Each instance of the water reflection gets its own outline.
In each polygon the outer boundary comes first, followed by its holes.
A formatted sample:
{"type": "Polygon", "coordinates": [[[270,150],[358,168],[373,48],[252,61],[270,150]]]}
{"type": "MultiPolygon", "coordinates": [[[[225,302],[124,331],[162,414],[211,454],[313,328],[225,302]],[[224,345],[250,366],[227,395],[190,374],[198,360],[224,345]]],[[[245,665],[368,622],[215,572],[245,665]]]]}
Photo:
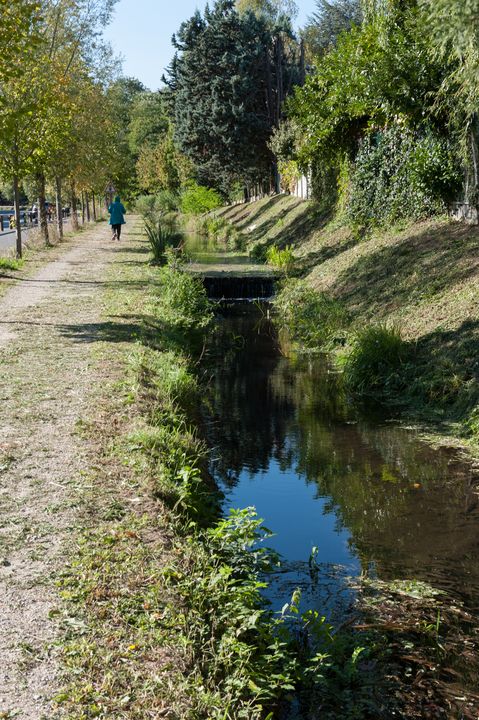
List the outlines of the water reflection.
{"type": "Polygon", "coordinates": [[[195,263],[217,265],[219,262],[222,265],[250,265],[251,261],[247,254],[229,251],[226,245],[222,247],[218,245],[217,240],[194,233],[185,233],[185,242],[184,246],[186,255],[195,263]]]}
{"type": "Polygon", "coordinates": [[[308,605],[318,593],[334,587],[348,596],[346,580],[350,574],[375,573],[382,579],[409,578],[424,580],[460,596],[471,605],[477,604],[479,593],[479,512],[473,472],[446,450],[436,451],[420,443],[414,433],[374,420],[357,417],[341,391],[337,375],[331,371],[325,358],[299,358],[291,361],[281,355],[272,325],[256,311],[222,319],[209,350],[211,365],[210,393],[205,404],[210,444],[217,449],[213,470],[227,497],[227,506],[255,505],[261,517],[276,534],[271,544],[287,559],[286,572],[275,578],[275,593],[286,597],[294,584],[301,584],[309,594],[308,605]],[[316,588],[309,575],[307,560],[312,547],[317,545],[322,566],[321,589],[316,588]]]}

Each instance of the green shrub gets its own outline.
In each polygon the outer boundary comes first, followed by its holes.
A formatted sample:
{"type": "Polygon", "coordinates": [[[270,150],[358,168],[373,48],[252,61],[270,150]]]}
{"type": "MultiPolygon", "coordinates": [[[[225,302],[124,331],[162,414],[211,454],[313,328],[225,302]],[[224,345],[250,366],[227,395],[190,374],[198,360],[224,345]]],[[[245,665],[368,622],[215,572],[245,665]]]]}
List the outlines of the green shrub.
{"type": "Polygon", "coordinates": [[[353,342],[352,347],[344,362],[344,374],[347,387],[357,394],[381,397],[392,395],[402,390],[406,385],[407,363],[412,353],[409,344],[404,341],[398,327],[378,324],[366,327],[357,332],[353,342]]]}
{"type": "Polygon", "coordinates": [[[287,273],[290,271],[294,264],[295,259],[293,251],[292,245],[287,245],[283,250],[275,246],[270,247],[267,251],[266,256],[267,262],[274,267],[287,273]]]}
{"type": "Polygon", "coordinates": [[[404,219],[418,219],[444,212],[447,208],[447,202],[457,189],[459,180],[455,162],[449,145],[430,131],[420,135],[405,127],[394,126],[385,130],[371,134],[364,139],[356,159],[350,181],[347,211],[352,222],[359,227],[368,227],[404,219]]]}
{"type": "Polygon", "coordinates": [[[175,212],[179,209],[180,202],[180,198],[178,194],[172,191],[165,190],[153,195],[143,195],[138,197],[136,201],[135,208],[136,212],[143,217],[143,219],[151,223],[157,223],[160,216],[175,212]]]}
{"type": "Polygon", "coordinates": [[[169,267],[164,267],[161,271],[162,292],[158,299],[162,307],[162,317],[171,324],[183,328],[203,328],[209,325],[213,318],[212,306],[207,296],[206,291],[201,280],[187,272],[169,267]]]}
{"type": "Polygon", "coordinates": [[[324,347],[333,340],[335,336],[347,323],[347,316],[345,310],[339,302],[323,293],[317,292],[304,281],[289,281],[283,287],[275,299],[274,304],[278,317],[280,325],[288,331],[292,339],[304,347],[312,349],[324,347]]]}
{"type": "Polygon", "coordinates": [[[181,202],[180,206],[183,213],[194,215],[199,215],[214,210],[222,205],[222,200],[220,194],[213,189],[201,186],[191,180],[183,189],[181,195],[181,202]]]}
{"type": "Polygon", "coordinates": [[[268,250],[267,246],[263,244],[258,243],[250,248],[249,255],[251,259],[256,261],[265,263],[267,260],[267,254],[268,250]]]}
{"type": "Polygon", "coordinates": [[[163,224],[161,219],[156,222],[145,220],[145,229],[153,256],[152,264],[162,265],[166,264],[167,258],[167,248],[179,249],[183,240],[183,234],[163,224]]]}

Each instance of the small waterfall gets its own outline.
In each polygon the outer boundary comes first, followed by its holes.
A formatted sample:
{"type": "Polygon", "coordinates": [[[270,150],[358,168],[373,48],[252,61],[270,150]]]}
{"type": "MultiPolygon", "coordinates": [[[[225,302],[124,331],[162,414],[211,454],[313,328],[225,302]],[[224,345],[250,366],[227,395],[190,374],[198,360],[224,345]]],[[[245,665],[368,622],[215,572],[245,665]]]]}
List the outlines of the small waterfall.
{"type": "Polygon", "coordinates": [[[274,293],[274,277],[265,275],[249,276],[234,276],[226,274],[223,276],[207,276],[203,277],[203,282],[209,298],[213,300],[244,301],[249,301],[259,299],[268,299],[272,297],[274,293]]]}

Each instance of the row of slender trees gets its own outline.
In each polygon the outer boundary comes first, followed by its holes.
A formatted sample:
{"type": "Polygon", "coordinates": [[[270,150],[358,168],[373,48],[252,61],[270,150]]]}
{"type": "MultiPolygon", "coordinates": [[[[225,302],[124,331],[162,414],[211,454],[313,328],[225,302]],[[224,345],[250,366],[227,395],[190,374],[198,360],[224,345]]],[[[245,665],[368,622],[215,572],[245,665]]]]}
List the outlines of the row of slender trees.
{"type": "Polygon", "coordinates": [[[19,0],[15,2],[0,0],[0,25],[7,31],[0,33],[0,177],[13,185],[17,235],[16,248],[18,257],[22,255],[22,239],[19,202],[21,185],[26,182],[34,188],[39,204],[41,230],[47,244],[49,239],[45,200],[47,183],[53,188],[56,195],[58,231],[61,238],[63,233],[61,208],[66,194],[72,207],[73,222],[76,223],[77,197],[83,193],[103,195],[107,183],[121,181],[122,164],[120,135],[122,131],[117,118],[112,85],[118,68],[110,49],[102,40],[101,31],[111,16],[115,0],[19,0]]]}

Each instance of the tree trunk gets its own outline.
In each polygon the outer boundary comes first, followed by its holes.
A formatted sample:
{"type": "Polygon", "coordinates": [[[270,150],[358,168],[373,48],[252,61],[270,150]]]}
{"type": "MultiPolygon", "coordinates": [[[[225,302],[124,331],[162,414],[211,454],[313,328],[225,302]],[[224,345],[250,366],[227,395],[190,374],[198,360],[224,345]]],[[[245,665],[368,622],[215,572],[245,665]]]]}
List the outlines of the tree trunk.
{"type": "Polygon", "coordinates": [[[15,222],[16,224],[16,256],[18,259],[22,258],[22,245],[21,222],[20,210],[19,193],[19,181],[16,175],[13,179],[14,193],[15,222]]]}
{"type": "Polygon", "coordinates": [[[97,221],[96,202],[95,194],[96,193],[92,192],[92,213],[93,221],[95,222],[97,221]]]}
{"type": "Polygon", "coordinates": [[[50,245],[46,204],[45,191],[45,177],[42,173],[37,175],[38,189],[38,199],[40,223],[41,234],[46,246],[50,245]]]}
{"type": "Polygon", "coordinates": [[[82,227],[85,223],[85,194],[83,190],[81,195],[82,215],[82,227]]]}
{"type": "Polygon", "coordinates": [[[71,217],[72,227],[73,231],[77,232],[79,230],[78,215],[77,198],[76,193],[75,184],[72,180],[71,185],[71,217]]]}
{"type": "Polygon", "coordinates": [[[478,147],[476,132],[476,126],[477,122],[475,117],[474,117],[471,124],[470,133],[470,149],[472,168],[472,182],[473,190],[472,195],[474,199],[474,204],[477,210],[479,204],[478,200],[479,190],[479,170],[478,147]]]}
{"type": "Polygon", "coordinates": [[[306,73],[305,50],[305,45],[304,40],[301,40],[300,49],[300,85],[303,86],[306,80],[306,73]]]}
{"type": "Polygon", "coordinates": [[[58,236],[60,241],[64,238],[63,228],[62,203],[62,187],[61,178],[57,176],[55,179],[56,198],[56,215],[58,236]]]}
{"type": "Polygon", "coordinates": [[[88,192],[85,192],[86,215],[87,222],[90,223],[91,219],[90,210],[89,197],[88,192]]]}
{"type": "Polygon", "coordinates": [[[276,48],[276,76],[277,84],[276,95],[277,93],[276,101],[277,99],[276,111],[275,126],[278,126],[281,118],[283,102],[283,62],[284,50],[282,36],[278,34],[276,48]]]}

